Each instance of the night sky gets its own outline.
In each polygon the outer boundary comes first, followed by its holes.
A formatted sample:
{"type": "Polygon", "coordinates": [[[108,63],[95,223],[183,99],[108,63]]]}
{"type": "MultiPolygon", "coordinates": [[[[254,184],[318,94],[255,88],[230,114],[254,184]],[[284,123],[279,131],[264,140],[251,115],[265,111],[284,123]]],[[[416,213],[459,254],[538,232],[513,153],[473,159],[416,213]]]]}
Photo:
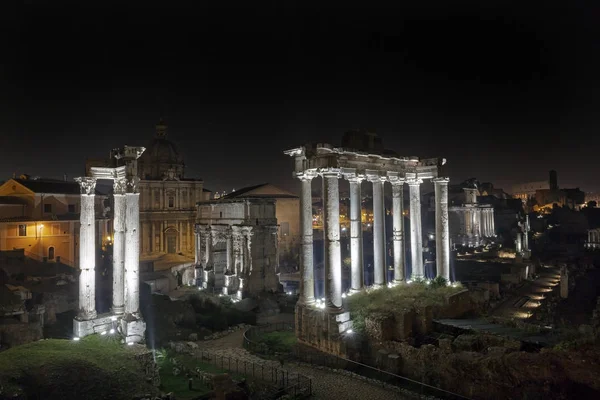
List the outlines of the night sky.
{"type": "Polygon", "coordinates": [[[421,7],[382,6],[368,10],[344,1],[339,7],[309,9],[304,2],[274,1],[272,8],[256,8],[254,3],[198,1],[197,8],[112,7],[101,1],[97,7],[56,6],[59,2],[18,2],[26,5],[0,9],[0,180],[22,173],[47,177],[82,176],[86,157],[105,157],[113,146],[149,144],[160,116],[169,124],[169,138],[177,143],[187,163],[186,176],[204,178],[207,188],[220,191],[268,181],[288,189],[297,187],[291,176],[292,160],[281,152],[309,141],[327,141],[338,144],[344,131],[355,128],[371,128],[382,137],[386,146],[406,156],[447,157],[450,175],[454,182],[474,176],[509,191],[511,183],[546,180],[550,169],[557,169],[560,186],[578,186],[587,191],[600,191],[599,135],[600,5],[597,1],[523,1],[417,2],[421,7]],[[205,5],[224,3],[232,8],[209,8],[205,5]]]}

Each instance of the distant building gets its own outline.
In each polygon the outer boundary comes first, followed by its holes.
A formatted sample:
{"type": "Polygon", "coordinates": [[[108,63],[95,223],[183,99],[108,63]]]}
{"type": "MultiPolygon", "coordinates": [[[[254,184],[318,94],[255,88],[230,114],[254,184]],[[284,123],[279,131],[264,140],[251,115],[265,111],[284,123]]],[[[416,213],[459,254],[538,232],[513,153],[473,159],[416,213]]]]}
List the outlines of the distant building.
{"type": "MultiPolygon", "coordinates": [[[[176,146],[167,136],[167,125],[161,120],[156,126],[156,134],[138,161],[138,174],[141,180],[140,185],[140,255],[142,261],[151,261],[156,260],[167,254],[180,254],[191,260],[194,254],[193,228],[196,215],[196,203],[210,199],[210,191],[206,190],[202,179],[190,178],[185,178],[185,163],[176,146]]],[[[87,173],[92,166],[118,166],[118,162],[111,154],[108,160],[90,160],[86,163],[87,173]]]]}
{"type": "Polygon", "coordinates": [[[198,283],[205,289],[217,290],[240,299],[250,296],[255,296],[262,292],[280,291],[278,255],[278,231],[275,200],[269,198],[248,197],[244,198],[219,199],[197,204],[196,243],[196,258],[198,283]]]}
{"type": "MultiPolygon", "coordinates": [[[[10,179],[0,186],[0,251],[23,249],[26,256],[40,261],[59,262],[74,267],[78,267],[79,257],[79,237],[80,187],[78,183],[51,179],[33,179],[24,176],[20,178],[10,179]]],[[[112,237],[112,226],[109,216],[109,206],[106,194],[96,189],[96,248],[110,244],[112,237]]]]}
{"type": "Polygon", "coordinates": [[[549,173],[549,177],[548,181],[544,181],[524,183],[513,185],[512,194],[514,198],[518,198],[524,201],[524,204],[528,200],[536,196],[536,191],[541,190],[558,190],[558,184],[557,175],[556,171],[552,170],[549,173]]]}
{"type": "Polygon", "coordinates": [[[533,211],[542,211],[545,209],[551,209],[556,204],[560,206],[566,206],[572,209],[579,209],[585,202],[585,194],[578,188],[565,189],[567,188],[560,189],[558,183],[557,172],[552,169],[549,173],[549,178],[547,182],[538,182],[526,183],[513,186],[513,197],[521,199],[527,210],[531,211],[533,205],[533,211]]]}
{"type": "MultiPolygon", "coordinates": [[[[492,206],[478,202],[479,190],[479,184],[476,180],[472,179],[456,185],[449,185],[448,192],[449,230],[451,243],[458,245],[473,247],[479,246],[495,238],[495,227],[494,210],[492,206]]],[[[428,199],[430,204],[429,213],[433,214],[435,210],[434,196],[433,192],[425,195],[428,199]]],[[[434,221],[433,215],[427,217],[427,221],[434,221]]],[[[431,223],[430,231],[434,232],[433,224],[431,223]]]]}
{"type": "Polygon", "coordinates": [[[294,251],[294,246],[299,245],[300,233],[299,210],[299,197],[291,192],[286,191],[268,183],[264,183],[258,185],[246,187],[232,192],[222,197],[221,200],[248,199],[271,199],[275,200],[276,219],[279,226],[278,233],[280,257],[282,259],[286,257],[288,252],[294,251]]]}
{"type": "Polygon", "coordinates": [[[584,201],[586,204],[591,201],[595,201],[597,203],[597,207],[600,207],[600,193],[596,192],[587,192],[589,193],[585,193],[585,197],[584,201]]]}

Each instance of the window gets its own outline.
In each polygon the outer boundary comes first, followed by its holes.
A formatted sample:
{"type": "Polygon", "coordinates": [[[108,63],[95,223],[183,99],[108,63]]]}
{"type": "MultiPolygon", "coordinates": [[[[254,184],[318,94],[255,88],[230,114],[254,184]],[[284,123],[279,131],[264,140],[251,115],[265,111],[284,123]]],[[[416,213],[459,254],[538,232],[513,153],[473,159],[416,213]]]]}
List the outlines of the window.
{"type": "Polygon", "coordinates": [[[75,213],[76,211],[75,204],[68,204],[68,212],[71,213],[75,213]]]}
{"type": "Polygon", "coordinates": [[[22,224],[18,226],[18,236],[27,236],[27,226],[26,224],[22,224]]]}
{"type": "Polygon", "coordinates": [[[52,205],[50,204],[44,204],[44,213],[51,213],[52,211],[52,205]]]}
{"type": "Polygon", "coordinates": [[[288,236],[289,234],[289,222],[282,222],[281,225],[281,232],[282,236],[288,236]]]}
{"type": "Polygon", "coordinates": [[[169,196],[168,199],[168,206],[169,208],[173,208],[174,206],[174,196],[169,196]]]}

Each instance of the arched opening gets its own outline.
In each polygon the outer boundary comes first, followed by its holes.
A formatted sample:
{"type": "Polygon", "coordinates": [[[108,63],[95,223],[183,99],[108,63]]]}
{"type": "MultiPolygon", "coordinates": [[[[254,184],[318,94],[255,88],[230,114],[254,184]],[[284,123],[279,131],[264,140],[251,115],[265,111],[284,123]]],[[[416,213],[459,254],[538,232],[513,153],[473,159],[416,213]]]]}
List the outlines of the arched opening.
{"type": "Polygon", "coordinates": [[[177,252],[178,232],[175,228],[171,227],[170,227],[165,230],[166,252],[170,254],[176,254],[177,252]]]}
{"type": "Polygon", "coordinates": [[[55,256],[55,248],[52,246],[51,245],[48,249],[48,260],[54,260],[55,256]]]}

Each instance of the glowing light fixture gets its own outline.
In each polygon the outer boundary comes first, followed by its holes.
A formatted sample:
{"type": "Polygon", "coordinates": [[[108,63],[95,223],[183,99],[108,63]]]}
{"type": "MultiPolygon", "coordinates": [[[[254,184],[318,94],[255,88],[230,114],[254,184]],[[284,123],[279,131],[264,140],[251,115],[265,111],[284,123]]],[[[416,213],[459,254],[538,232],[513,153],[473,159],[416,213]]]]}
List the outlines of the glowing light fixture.
{"type": "Polygon", "coordinates": [[[73,340],[75,341],[79,341],[80,339],[80,337],[74,337],[73,340]]]}
{"type": "Polygon", "coordinates": [[[110,334],[114,334],[115,333],[115,329],[113,328],[114,329],[110,329],[109,332],[110,334]]]}
{"type": "Polygon", "coordinates": [[[107,333],[107,331],[103,331],[102,330],[101,335],[106,335],[107,333]]]}

